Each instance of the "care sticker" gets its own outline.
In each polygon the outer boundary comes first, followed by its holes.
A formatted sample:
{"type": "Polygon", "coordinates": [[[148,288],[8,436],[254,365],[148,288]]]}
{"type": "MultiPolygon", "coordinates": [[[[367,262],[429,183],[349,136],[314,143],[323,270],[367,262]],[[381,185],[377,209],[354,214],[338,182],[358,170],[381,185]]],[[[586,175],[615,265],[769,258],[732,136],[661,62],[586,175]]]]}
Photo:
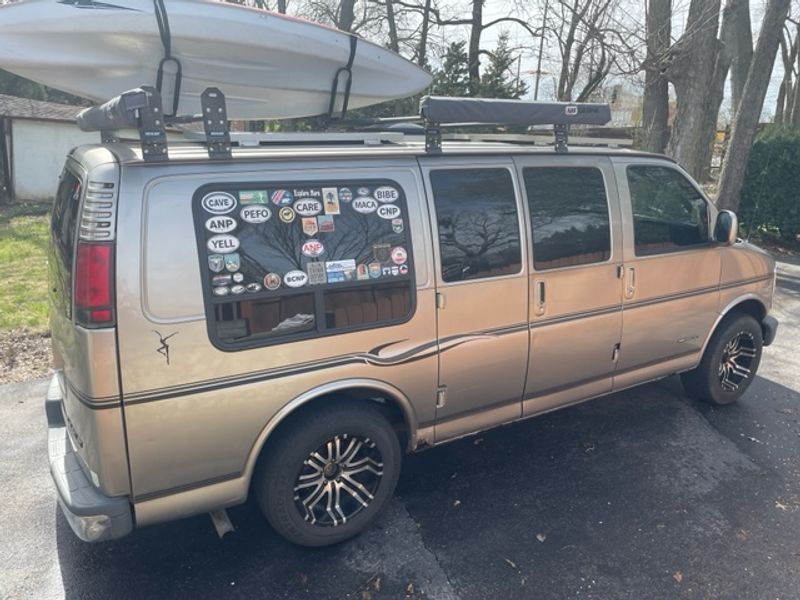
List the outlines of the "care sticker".
{"type": "Polygon", "coordinates": [[[309,262],[306,266],[306,271],[308,275],[308,281],[309,285],[316,285],[327,283],[325,262],[309,262]]]}
{"type": "Polygon", "coordinates": [[[393,232],[398,234],[404,232],[404,222],[402,218],[394,218],[391,223],[393,232]]]}
{"type": "Polygon", "coordinates": [[[239,200],[242,205],[257,204],[266,204],[269,200],[269,196],[267,190],[243,190],[239,192],[239,200]]]}
{"type": "Polygon", "coordinates": [[[402,246],[398,246],[393,248],[391,252],[391,258],[393,263],[397,265],[403,264],[407,262],[407,251],[402,246]]]}
{"type": "Polygon", "coordinates": [[[368,265],[368,269],[370,278],[376,279],[381,277],[381,264],[378,262],[373,262],[368,265]]]}
{"type": "Polygon", "coordinates": [[[220,274],[212,277],[212,286],[224,286],[230,284],[232,280],[232,276],[228,274],[220,274]]]}
{"type": "Polygon", "coordinates": [[[239,270],[241,262],[239,253],[232,253],[224,256],[225,267],[226,271],[231,272],[235,272],[239,270]]]}
{"type": "Polygon", "coordinates": [[[400,265],[399,270],[400,275],[407,275],[409,271],[409,268],[407,264],[402,264],[404,265],[400,265]]]}
{"type": "Polygon", "coordinates": [[[385,263],[389,261],[391,257],[391,245],[384,243],[373,244],[373,256],[376,262],[381,263],[385,263]]]}
{"type": "Polygon", "coordinates": [[[202,206],[207,212],[215,214],[226,214],[234,210],[237,205],[237,200],[231,194],[223,192],[213,192],[204,196],[201,202],[202,206]]]}
{"type": "Polygon", "coordinates": [[[351,202],[353,198],[353,194],[350,189],[345,187],[346,188],[339,188],[339,198],[341,202],[347,203],[351,202]]]}
{"type": "Polygon", "coordinates": [[[370,189],[366,187],[359,187],[357,190],[357,194],[360,196],[366,196],[370,195],[370,189]]]}
{"type": "Polygon", "coordinates": [[[369,271],[367,265],[363,264],[358,264],[356,270],[356,276],[357,280],[367,280],[370,278],[369,271]]]}
{"type": "Polygon", "coordinates": [[[305,217],[314,216],[322,212],[322,204],[320,201],[312,199],[296,200],[293,206],[294,210],[297,214],[305,217]]]}
{"type": "Polygon", "coordinates": [[[317,234],[319,230],[318,226],[317,217],[304,217],[302,220],[302,226],[304,234],[309,236],[313,236],[317,234]]]}
{"type": "Polygon", "coordinates": [[[208,261],[209,269],[213,272],[217,273],[221,272],[224,268],[224,256],[220,254],[213,254],[208,256],[208,261]]]}
{"type": "Polygon", "coordinates": [[[395,187],[388,186],[377,187],[373,193],[373,197],[380,202],[385,203],[390,203],[394,202],[398,200],[400,196],[398,191],[395,187]]]}
{"type": "Polygon", "coordinates": [[[391,204],[384,204],[377,209],[377,213],[381,218],[391,220],[400,217],[401,213],[401,209],[397,205],[391,204]]]}
{"type": "Polygon", "coordinates": [[[323,197],[320,188],[294,188],[292,191],[295,200],[304,199],[314,199],[319,200],[323,197]]]}
{"type": "Polygon", "coordinates": [[[228,233],[236,229],[237,225],[237,221],[231,217],[225,216],[219,216],[215,217],[212,217],[207,220],[204,227],[209,231],[217,234],[228,233]]]}
{"type": "Polygon", "coordinates": [[[251,282],[253,283],[250,283],[245,286],[248,293],[256,293],[261,291],[262,289],[262,285],[256,282],[251,282]]]}
{"type": "Polygon", "coordinates": [[[298,270],[294,270],[289,272],[285,274],[283,278],[284,284],[288,287],[293,288],[297,288],[305,286],[308,281],[308,275],[303,271],[298,270]]]}
{"type": "Polygon", "coordinates": [[[281,276],[275,273],[268,273],[264,278],[263,282],[265,289],[273,291],[279,289],[281,285],[282,281],[281,276]]]}
{"type": "Polygon", "coordinates": [[[213,290],[213,294],[217,296],[224,296],[228,295],[230,291],[228,287],[215,287],[213,290]]]}
{"type": "Polygon", "coordinates": [[[276,205],[281,206],[285,206],[290,205],[293,201],[293,197],[291,192],[287,190],[283,189],[277,189],[272,192],[271,197],[271,201],[276,205]]]}
{"type": "Polygon", "coordinates": [[[322,188],[322,192],[324,205],[325,214],[330,215],[340,215],[340,208],[338,192],[338,188],[333,187],[331,188],[322,188]]]}
{"type": "Polygon", "coordinates": [[[295,217],[295,211],[290,207],[286,206],[281,208],[279,212],[279,217],[281,221],[288,224],[294,221],[295,217]]]}
{"type": "Polygon", "coordinates": [[[270,219],[272,215],[271,209],[266,206],[250,206],[242,208],[240,212],[240,217],[242,220],[252,224],[264,223],[270,219]]]}
{"type": "Polygon", "coordinates": [[[244,274],[240,272],[238,272],[233,274],[232,278],[234,283],[242,283],[244,280],[244,274]]]}
{"type": "Polygon", "coordinates": [[[330,233],[335,231],[334,217],[329,215],[319,215],[317,219],[319,230],[322,233],[330,233]]]}
{"type": "Polygon", "coordinates": [[[325,250],[323,244],[318,240],[314,239],[310,239],[305,242],[302,246],[301,250],[303,255],[313,258],[317,257],[323,254],[325,250]]]}
{"type": "Polygon", "coordinates": [[[235,295],[240,295],[244,293],[245,293],[246,289],[244,285],[238,284],[231,287],[231,293],[235,295]]]}
{"type": "Polygon", "coordinates": [[[207,240],[207,248],[212,252],[222,254],[234,252],[239,248],[239,239],[229,234],[222,234],[220,235],[215,235],[207,240]]]}
{"type": "Polygon", "coordinates": [[[367,214],[374,213],[378,208],[378,202],[372,198],[367,196],[363,196],[353,200],[351,205],[354,210],[362,214],[367,214]]]}

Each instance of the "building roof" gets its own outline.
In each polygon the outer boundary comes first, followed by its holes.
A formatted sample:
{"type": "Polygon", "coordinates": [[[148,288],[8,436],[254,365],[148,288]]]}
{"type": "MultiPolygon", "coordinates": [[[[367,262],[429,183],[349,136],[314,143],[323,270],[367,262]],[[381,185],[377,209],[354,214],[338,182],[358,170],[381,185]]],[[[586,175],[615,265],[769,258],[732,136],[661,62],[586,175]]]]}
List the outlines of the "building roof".
{"type": "Polygon", "coordinates": [[[23,119],[74,122],[77,115],[84,107],[49,102],[0,94],[0,117],[23,119]]]}

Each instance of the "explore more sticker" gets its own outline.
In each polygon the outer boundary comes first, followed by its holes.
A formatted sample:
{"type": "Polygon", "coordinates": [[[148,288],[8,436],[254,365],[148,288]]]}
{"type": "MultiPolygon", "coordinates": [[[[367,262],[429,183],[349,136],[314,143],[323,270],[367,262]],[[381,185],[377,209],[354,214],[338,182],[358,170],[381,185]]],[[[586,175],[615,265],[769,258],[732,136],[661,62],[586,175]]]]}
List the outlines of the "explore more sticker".
{"type": "Polygon", "coordinates": [[[384,219],[391,220],[398,218],[401,214],[401,209],[397,205],[391,204],[384,204],[378,207],[377,212],[378,216],[384,219]]]}
{"type": "Polygon", "coordinates": [[[256,224],[264,223],[270,219],[272,215],[271,209],[267,206],[261,205],[256,205],[254,206],[246,206],[241,209],[240,214],[240,218],[247,223],[256,224]]]}
{"type": "Polygon", "coordinates": [[[238,238],[229,234],[221,234],[219,235],[215,235],[207,240],[207,247],[211,252],[219,254],[225,254],[237,251],[240,244],[238,238]]]}
{"type": "Polygon", "coordinates": [[[208,219],[205,224],[206,230],[216,234],[228,233],[236,229],[237,225],[237,221],[231,217],[227,216],[215,216],[208,219]]]}
{"type": "Polygon", "coordinates": [[[237,201],[232,194],[224,192],[212,192],[204,196],[201,202],[202,207],[209,213],[220,215],[229,213],[235,209],[237,205],[237,201]]]}

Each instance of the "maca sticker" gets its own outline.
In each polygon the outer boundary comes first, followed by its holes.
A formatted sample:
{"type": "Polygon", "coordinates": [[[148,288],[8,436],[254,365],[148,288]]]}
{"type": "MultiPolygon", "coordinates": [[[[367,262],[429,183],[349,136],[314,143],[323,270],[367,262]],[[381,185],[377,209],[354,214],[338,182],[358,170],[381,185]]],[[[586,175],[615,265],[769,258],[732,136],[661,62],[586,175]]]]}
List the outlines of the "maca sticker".
{"type": "Polygon", "coordinates": [[[352,201],[351,205],[354,210],[362,214],[367,214],[374,213],[378,208],[378,202],[373,198],[366,196],[361,196],[352,201]]]}

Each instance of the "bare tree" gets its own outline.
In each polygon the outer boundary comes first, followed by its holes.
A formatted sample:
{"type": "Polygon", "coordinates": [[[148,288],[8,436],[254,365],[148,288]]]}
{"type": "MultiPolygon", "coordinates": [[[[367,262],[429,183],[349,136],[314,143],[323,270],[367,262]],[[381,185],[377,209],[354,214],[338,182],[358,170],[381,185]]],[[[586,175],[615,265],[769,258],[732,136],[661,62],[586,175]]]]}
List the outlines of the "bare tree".
{"type": "MultiPolygon", "coordinates": [[[[750,13],[749,0],[734,0],[728,4],[726,11],[731,11],[731,24],[730,43],[732,44],[731,53],[732,58],[731,69],[732,108],[734,116],[738,109],[752,58],[753,52],[753,40],[750,13]]],[[[727,43],[724,28],[726,17],[723,16],[723,43],[727,43]]]]}
{"type": "Polygon", "coordinates": [[[669,84],[662,67],[671,42],[671,14],[672,0],[649,0],[647,8],[647,57],[644,65],[645,71],[645,86],[643,102],[643,122],[642,147],[646,152],[664,153],[668,138],[669,96],[668,89],[669,84]]]}
{"type": "Polygon", "coordinates": [[[749,151],[754,140],[765,97],[783,30],[790,6],[790,0],[768,0],[760,31],[741,99],[739,108],[734,121],[728,150],[722,169],[717,203],[719,207],[734,210],[738,207],[749,151]]]}
{"type": "Polygon", "coordinates": [[[775,123],[796,127],[799,115],[795,114],[794,108],[795,102],[798,97],[798,75],[800,75],[800,23],[785,26],[780,41],[780,51],[784,73],[779,89],[775,112],[775,123]]]}

